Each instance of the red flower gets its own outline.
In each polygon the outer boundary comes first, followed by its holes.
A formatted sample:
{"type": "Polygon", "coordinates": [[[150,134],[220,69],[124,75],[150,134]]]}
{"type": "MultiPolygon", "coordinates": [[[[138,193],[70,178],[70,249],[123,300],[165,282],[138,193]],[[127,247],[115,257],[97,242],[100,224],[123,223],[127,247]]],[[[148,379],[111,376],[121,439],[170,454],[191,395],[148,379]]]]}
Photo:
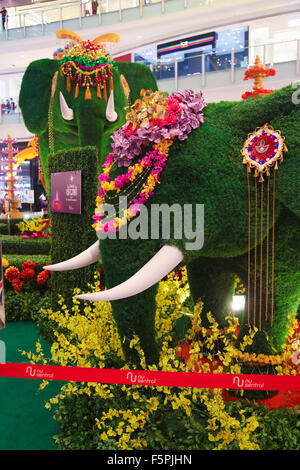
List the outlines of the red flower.
{"type": "Polygon", "coordinates": [[[40,286],[41,285],[45,284],[49,276],[49,275],[48,271],[43,271],[39,273],[37,277],[37,282],[40,286]]]}
{"type": "Polygon", "coordinates": [[[23,282],[18,278],[16,278],[12,283],[13,287],[16,292],[20,292],[22,290],[23,282]]]}
{"type": "Polygon", "coordinates": [[[31,261],[26,261],[28,262],[24,262],[22,265],[22,267],[23,271],[28,268],[33,269],[36,267],[36,263],[35,263],[31,261]]]}
{"type": "Polygon", "coordinates": [[[177,100],[175,99],[169,98],[168,100],[167,98],[167,103],[168,113],[177,113],[181,112],[181,108],[177,100]]]}
{"type": "Polygon", "coordinates": [[[30,268],[26,268],[24,269],[23,269],[21,273],[21,277],[24,279],[29,279],[33,277],[34,277],[35,273],[34,269],[30,268]]]}
{"type": "Polygon", "coordinates": [[[168,115],[164,118],[162,122],[163,122],[163,125],[172,125],[176,123],[177,118],[175,114],[170,114],[168,115]]]}
{"type": "Polygon", "coordinates": [[[17,279],[19,279],[20,275],[20,271],[16,267],[12,266],[7,269],[6,269],[5,273],[5,277],[8,281],[12,282],[17,279]]]}
{"type": "MultiPolygon", "coordinates": [[[[49,275],[52,274],[52,271],[46,270],[48,271],[44,271],[47,272],[49,275]]],[[[46,263],[45,267],[46,266],[48,266],[52,263],[46,263]]]]}

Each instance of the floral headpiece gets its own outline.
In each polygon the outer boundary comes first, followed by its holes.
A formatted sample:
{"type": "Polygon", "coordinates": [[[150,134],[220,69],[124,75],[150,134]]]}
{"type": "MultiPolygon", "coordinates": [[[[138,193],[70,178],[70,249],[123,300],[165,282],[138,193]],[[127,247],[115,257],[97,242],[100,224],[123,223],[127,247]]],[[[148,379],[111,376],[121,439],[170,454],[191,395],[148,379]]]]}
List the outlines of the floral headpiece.
{"type": "Polygon", "coordinates": [[[76,84],[75,89],[74,98],[78,98],[80,88],[85,88],[85,99],[90,101],[91,97],[90,87],[96,87],[97,96],[100,100],[102,97],[107,101],[107,93],[106,86],[109,81],[109,91],[113,90],[113,68],[117,68],[114,62],[108,54],[100,40],[118,41],[118,35],[112,35],[100,36],[92,41],[88,40],[84,42],[77,34],[70,32],[60,31],[56,33],[58,37],[69,38],[76,42],[65,47],[63,57],[60,56],[59,60],[61,76],[67,76],[67,90],[71,93],[72,86],[72,82],[76,84]],[[105,37],[109,36],[109,40],[105,37]]]}

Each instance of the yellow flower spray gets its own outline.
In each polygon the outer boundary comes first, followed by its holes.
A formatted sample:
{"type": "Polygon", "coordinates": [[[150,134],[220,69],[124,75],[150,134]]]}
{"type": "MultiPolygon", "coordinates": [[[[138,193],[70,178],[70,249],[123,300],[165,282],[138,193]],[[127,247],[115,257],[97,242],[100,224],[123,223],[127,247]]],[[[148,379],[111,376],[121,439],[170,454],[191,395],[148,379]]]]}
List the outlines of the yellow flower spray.
{"type": "MultiPolygon", "coordinates": [[[[175,412],[179,412],[190,419],[201,402],[206,410],[207,437],[216,450],[229,448],[233,445],[238,449],[258,450],[254,432],[260,425],[255,415],[246,419],[241,409],[239,418],[232,418],[227,411],[221,390],[130,385],[113,385],[94,383],[72,383],[63,386],[58,396],[52,398],[45,406],[49,408],[65,398],[86,395],[104,400],[106,405],[96,418],[96,425],[99,431],[99,448],[112,448],[125,450],[144,449],[149,447],[147,429],[163,413],[170,415],[175,412]]],[[[237,320],[231,316],[227,317],[228,327],[221,330],[212,315],[208,314],[210,329],[204,328],[201,323],[202,307],[201,303],[194,306],[193,311],[187,306],[190,295],[185,268],[179,278],[174,272],[165,280],[160,282],[156,298],[157,307],[156,316],[156,337],[161,346],[159,365],[147,365],[137,335],[131,338],[130,347],[135,348],[140,356],[140,368],[146,370],[211,372],[210,364],[214,364],[213,373],[240,373],[239,353],[254,340],[255,330],[243,340],[240,351],[235,348],[237,320]],[[182,340],[189,344],[189,358],[183,358],[174,331],[176,321],[188,314],[192,324],[182,340]],[[215,352],[214,344],[221,339],[224,346],[221,352],[215,352]]],[[[125,363],[120,340],[109,302],[87,303],[82,313],[75,295],[80,291],[75,289],[71,313],[65,305],[62,297],[59,301],[61,308],[59,312],[45,311],[41,312],[48,318],[56,323],[57,329],[53,331],[56,339],[51,348],[51,361],[59,365],[67,365],[83,367],[117,367],[121,369],[128,369],[137,367],[125,363]]],[[[25,353],[30,361],[36,363],[47,363],[38,341],[35,353],[25,353]]],[[[100,289],[99,275],[95,273],[95,285],[90,287],[96,291],[100,289]]],[[[48,382],[42,381],[40,388],[44,388],[48,382]]]]}

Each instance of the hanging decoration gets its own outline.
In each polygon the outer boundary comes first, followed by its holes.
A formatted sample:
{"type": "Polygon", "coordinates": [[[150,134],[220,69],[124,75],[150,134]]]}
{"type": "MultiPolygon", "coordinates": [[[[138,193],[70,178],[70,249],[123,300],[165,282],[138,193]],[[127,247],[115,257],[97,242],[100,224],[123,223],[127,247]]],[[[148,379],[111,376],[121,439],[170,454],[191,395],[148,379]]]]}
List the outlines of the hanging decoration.
{"type": "Polygon", "coordinates": [[[67,44],[64,49],[60,48],[53,56],[59,61],[61,76],[66,76],[67,82],[67,89],[70,93],[73,85],[75,85],[74,98],[77,99],[79,95],[80,89],[85,89],[85,100],[91,100],[92,97],[90,88],[96,87],[96,94],[99,99],[104,98],[107,102],[107,83],[109,83],[109,94],[113,89],[113,68],[117,69],[116,62],[112,60],[104,46],[104,42],[118,42],[121,38],[116,34],[108,34],[100,36],[91,41],[89,40],[85,41],[76,34],[71,31],[65,30],[60,30],[55,34],[60,38],[66,38],[71,39],[71,44],[67,44]]]}
{"type": "Polygon", "coordinates": [[[269,89],[265,89],[262,80],[267,77],[274,76],[276,73],[275,69],[271,68],[266,69],[261,62],[260,57],[256,55],[255,64],[253,67],[246,70],[244,76],[244,80],[252,79],[254,80],[253,91],[247,91],[242,95],[242,99],[247,100],[245,99],[252,98],[257,98],[261,96],[264,96],[273,92],[275,90],[269,89]]]}
{"type": "Polygon", "coordinates": [[[17,167],[17,161],[14,154],[18,154],[18,149],[13,146],[17,143],[9,134],[6,139],[1,142],[7,146],[1,149],[2,155],[0,159],[1,165],[1,173],[5,173],[5,177],[0,179],[1,182],[5,183],[5,187],[1,190],[6,193],[4,197],[5,198],[1,198],[5,206],[7,203],[7,210],[5,215],[6,219],[8,216],[14,219],[19,218],[23,218],[23,214],[18,210],[18,206],[21,201],[20,197],[24,189],[20,184],[24,180],[18,175],[22,170],[17,167]],[[18,189],[16,186],[17,182],[19,185],[18,189]]]}
{"type": "Polygon", "coordinates": [[[159,177],[167,161],[169,150],[175,139],[185,140],[190,132],[204,122],[203,109],[206,105],[201,92],[196,92],[189,90],[172,94],[165,94],[159,91],[141,90],[141,97],[129,109],[126,123],[112,135],[113,142],[112,146],[113,152],[108,155],[103,167],[103,173],[99,176],[100,186],[97,199],[97,207],[93,219],[95,220],[94,227],[99,233],[117,231],[125,224],[140,212],[141,208],[153,193],[156,186],[159,182],[159,177]],[[120,195],[133,198],[128,202],[128,208],[118,217],[103,224],[102,206],[104,202],[113,201],[120,195]],[[120,174],[114,180],[110,180],[110,174],[115,167],[128,167],[127,173],[120,174]],[[140,156],[145,148],[149,147],[152,142],[152,150],[135,164],[131,163],[135,158],[140,156]]]}
{"type": "Polygon", "coordinates": [[[258,316],[258,326],[260,331],[262,327],[263,315],[263,306],[265,322],[269,320],[273,327],[274,301],[274,268],[275,234],[274,230],[275,224],[275,192],[276,174],[278,170],[278,164],[282,163],[283,159],[283,153],[288,151],[285,142],[285,137],[282,136],[279,130],[274,130],[268,123],[248,135],[241,152],[243,156],[243,163],[247,168],[248,202],[248,318],[248,325],[252,324],[256,326],[258,316]],[[250,270],[252,261],[251,258],[251,187],[250,175],[253,171],[254,180],[254,192],[255,196],[254,207],[255,218],[254,239],[254,262],[253,287],[251,284],[251,277],[250,270]],[[263,250],[263,244],[264,222],[266,222],[266,245],[265,256],[263,250]],[[273,192],[272,196],[270,194],[270,177],[273,169],[273,192]],[[272,229],[272,244],[271,251],[269,246],[270,230],[270,226],[272,229]],[[267,194],[265,205],[264,203],[264,188],[265,182],[267,187],[267,194]],[[263,286],[263,264],[265,264],[265,288],[263,286]],[[258,215],[258,209],[260,201],[260,222],[258,215]],[[272,213],[270,214],[271,197],[272,197],[272,213]],[[253,293],[253,302],[251,306],[250,298],[253,293]],[[271,299],[269,299],[269,292],[271,288],[271,299]],[[260,184],[260,191],[258,191],[258,181],[260,184]],[[263,211],[266,204],[266,215],[263,211]],[[263,298],[263,291],[265,290],[265,298],[263,298]],[[262,176],[266,175],[267,182],[262,176]],[[256,279],[259,271],[259,280],[256,279]],[[269,259],[271,256],[271,269],[269,259]],[[260,240],[257,238],[260,234],[260,240]],[[260,252],[258,255],[258,246],[260,252]]]}

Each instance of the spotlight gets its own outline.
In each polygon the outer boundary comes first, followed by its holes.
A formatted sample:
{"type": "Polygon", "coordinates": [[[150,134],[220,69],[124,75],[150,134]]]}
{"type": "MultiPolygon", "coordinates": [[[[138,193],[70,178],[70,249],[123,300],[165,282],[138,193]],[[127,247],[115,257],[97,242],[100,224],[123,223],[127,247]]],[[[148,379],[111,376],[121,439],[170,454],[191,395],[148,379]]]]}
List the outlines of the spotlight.
{"type": "Polygon", "coordinates": [[[241,295],[234,295],[233,297],[231,306],[233,311],[240,311],[244,309],[245,305],[245,296],[241,295]]]}

